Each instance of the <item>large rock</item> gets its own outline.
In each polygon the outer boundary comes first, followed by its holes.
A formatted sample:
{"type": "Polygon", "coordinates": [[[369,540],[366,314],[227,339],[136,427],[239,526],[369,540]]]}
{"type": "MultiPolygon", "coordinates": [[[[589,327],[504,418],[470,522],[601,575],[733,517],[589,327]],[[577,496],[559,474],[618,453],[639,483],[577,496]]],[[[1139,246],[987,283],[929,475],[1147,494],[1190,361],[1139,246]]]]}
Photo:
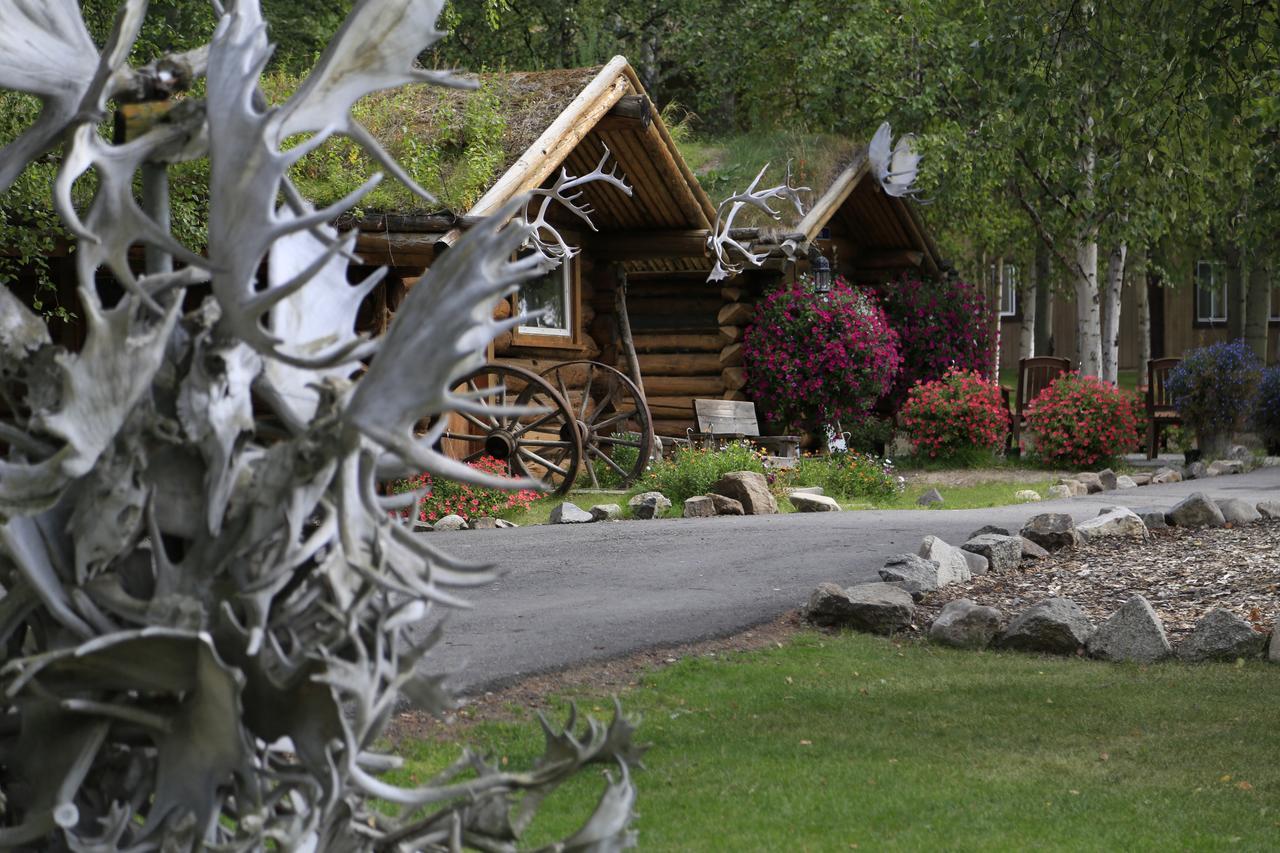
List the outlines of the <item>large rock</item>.
{"type": "Polygon", "coordinates": [[[575,524],[590,523],[596,520],[592,514],[580,508],[571,502],[566,501],[551,510],[549,522],[553,524],[575,524]]]}
{"type": "Polygon", "coordinates": [[[1114,471],[1110,467],[1098,472],[1099,481],[1104,491],[1116,490],[1118,483],[1118,478],[1114,471]]]}
{"type": "Polygon", "coordinates": [[[717,515],[735,515],[739,516],[744,515],[744,509],[742,504],[738,501],[734,499],[723,495],[711,494],[710,496],[713,502],[717,515]]]}
{"type": "Polygon", "coordinates": [[[1165,467],[1158,470],[1153,474],[1150,481],[1154,485],[1182,482],[1183,478],[1182,473],[1174,469],[1165,467]]]}
{"type": "Polygon", "coordinates": [[[656,518],[671,507],[671,501],[660,492],[652,491],[635,495],[628,502],[629,509],[635,518],[647,520],[656,518]]]}
{"type": "Polygon", "coordinates": [[[970,533],[966,540],[971,540],[985,534],[993,534],[1005,536],[1012,535],[1011,531],[1006,528],[994,525],[985,525],[970,533]]]}
{"type": "Polygon", "coordinates": [[[1280,518],[1280,501],[1262,501],[1257,504],[1256,508],[1261,517],[1267,519],[1273,519],[1280,518]]]}
{"type": "Polygon", "coordinates": [[[1182,527],[1224,527],[1225,518],[1215,502],[1205,492],[1196,492],[1184,499],[1167,512],[1167,518],[1170,523],[1182,527]]]}
{"type": "Polygon", "coordinates": [[[999,638],[999,645],[1010,649],[1065,654],[1073,654],[1088,641],[1093,632],[1093,626],[1085,613],[1075,602],[1065,598],[1050,598],[1033,605],[1016,616],[999,638]]]}
{"type": "Polygon", "coordinates": [[[1217,609],[1205,615],[1196,625],[1192,633],[1178,646],[1177,653],[1180,658],[1187,661],[1231,660],[1258,657],[1262,652],[1267,637],[1255,631],[1248,623],[1228,611],[1217,609]]]}
{"type": "Polygon", "coordinates": [[[989,563],[985,557],[979,554],[961,549],[961,552],[968,565],[969,570],[972,576],[976,577],[986,575],[989,570],[989,563]]]}
{"type": "Polygon", "coordinates": [[[1208,477],[1217,476],[1239,474],[1245,473],[1245,464],[1241,461],[1233,459],[1218,459],[1209,464],[1206,472],[1208,477]]]}
{"type": "Polygon", "coordinates": [[[775,514],[779,512],[776,500],[770,491],[767,480],[763,474],[750,471],[739,471],[725,474],[710,489],[711,493],[719,494],[735,499],[741,503],[745,514],[754,515],[775,514]]]}
{"type": "Polygon", "coordinates": [[[1151,663],[1172,656],[1172,649],[1159,618],[1147,600],[1142,595],[1135,595],[1107,619],[1089,639],[1086,645],[1088,653],[1093,657],[1114,661],[1132,661],[1142,663],[1151,663]]]}
{"type": "Polygon", "coordinates": [[[924,506],[940,505],[944,503],[944,498],[937,488],[931,488],[920,496],[917,500],[917,505],[924,506]]]}
{"type": "Polygon", "coordinates": [[[1021,556],[1025,559],[1043,559],[1050,557],[1050,552],[1045,549],[1031,540],[1018,536],[1021,544],[1021,556]]]}
{"type": "Polygon", "coordinates": [[[1247,524],[1261,520],[1262,516],[1255,507],[1242,499],[1234,498],[1226,498],[1215,501],[1226,522],[1237,524],[1247,524]]]}
{"type": "Polygon", "coordinates": [[[804,487],[791,487],[786,489],[787,496],[798,494],[823,495],[825,492],[823,487],[819,486],[806,486],[804,487]]]}
{"type": "Polygon", "coordinates": [[[1138,487],[1139,483],[1137,482],[1136,478],[1125,475],[1118,475],[1116,478],[1116,488],[1120,490],[1130,489],[1138,487]]]}
{"type": "Polygon", "coordinates": [[[495,527],[498,529],[515,529],[519,527],[517,523],[504,519],[498,518],[500,519],[496,519],[496,523],[495,527]]]}
{"type": "Polygon", "coordinates": [[[615,503],[613,504],[602,504],[592,506],[589,511],[595,521],[613,521],[622,518],[622,507],[615,503]]]}
{"type": "Polygon", "coordinates": [[[1055,485],[1048,488],[1047,493],[1048,500],[1061,499],[1068,499],[1074,496],[1070,487],[1066,485],[1055,485]]]}
{"type": "Polygon", "coordinates": [[[465,518],[455,514],[449,514],[437,520],[434,524],[434,529],[438,531],[453,531],[466,529],[467,523],[465,518]]]}
{"type": "Polygon", "coordinates": [[[469,529],[474,530],[483,530],[498,529],[497,519],[493,517],[478,517],[470,521],[468,525],[469,529]]]}
{"type": "Polygon", "coordinates": [[[968,540],[960,547],[965,551],[981,555],[987,560],[989,571],[998,574],[1005,574],[1017,568],[1022,556],[1022,537],[985,534],[968,540]]]}
{"type": "Polygon", "coordinates": [[[1088,493],[1097,493],[1103,491],[1103,485],[1099,474],[1091,472],[1081,472],[1072,476],[1072,478],[1086,486],[1088,493]]]}
{"type": "Polygon", "coordinates": [[[1114,537],[1124,537],[1138,539],[1147,539],[1149,535],[1147,527],[1138,515],[1126,507],[1115,507],[1105,513],[1076,525],[1077,532],[1087,540],[1114,537]]]}
{"type": "Polygon", "coordinates": [[[1166,514],[1162,509],[1148,508],[1135,508],[1133,510],[1142,520],[1146,527],[1150,530],[1167,528],[1168,524],[1166,518],[1166,514]]]}
{"type": "Polygon", "coordinates": [[[939,588],[938,578],[939,566],[937,562],[912,554],[898,554],[889,558],[879,572],[880,578],[886,582],[903,584],[903,588],[911,591],[917,588],[924,593],[939,588]]]}
{"type": "Polygon", "coordinates": [[[982,649],[989,645],[1000,629],[1001,613],[992,607],[978,605],[967,599],[960,599],[947,603],[929,628],[930,640],[954,647],[970,649],[982,649]]]}
{"type": "Polygon", "coordinates": [[[934,536],[925,536],[922,541],[917,553],[921,557],[938,563],[938,586],[944,586],[951,583],[968,581],[973,576],[963,551],[934,536]]]}
{"type": "Polygon", "coordinates": [[[884,583],[861,584],[844,589],[833,583],[823,583],[818,586],[811,596],[806,612],[808,618],[817,625],[846,627],[879,634],[890,634],[910,627],[914,613],[914,603],[910,594],[900,588],[884,583]]]}
{"type": "Polygon", "coordinates": [[[683,517],[688,518],[694,518],[713,517],[717,514],[713,500],[708,496],[696,496],[687,499],[684,503],[683,512],[683,517]]]}
{"type": "MultiPolygon", "coordinates": [[[[1144,473],[1140,472],[1136,472],[1128,477],[1133,482],[1136,487],[1150,485],[1153,478],[1153,474],[1149,472],[1144,473]]],[[[1118,476],[1118,487],[1124,488],[1118,476]]]]}
{"type": "Polygon", "coordinates": [[[1020,533],[1021,537],[1032,541],[1051,552],[1079,545],[1081,540],[1071,516],[1063,513],[1042,513],[1031,518],[1025,523],[1020,533]]]}
{"type": "Polygon", "coordinates": [[[1182,473],[1183,480],[1189,480],[1202,479],[1207,476],[1207,465],[1201,461],[1195,461],[1185,466],[1182,473]]]}
{"type": "Polygon", "coordinates": [[[1061,478],[1058,484],[1070,490],[1072,497],[1084,496],[1088,494],[1089,490],[1086,484],[1079,480],[1072,478],[1061,478]]]}
{"type": "Polygon", "coordinates": [[[835,499],[824,495],[800,493],[789,495],[788,499],[798,512],[838,512],[842,509],[835,499]]]}
{"type": "Polygon", "coordinates": [[[1028,489],[1024,489],[1015,492],[1014,496],[1015,500],[1022,502],[1038,502],[1042,500],[1042,496],[1036,491],[1028,489]]]}

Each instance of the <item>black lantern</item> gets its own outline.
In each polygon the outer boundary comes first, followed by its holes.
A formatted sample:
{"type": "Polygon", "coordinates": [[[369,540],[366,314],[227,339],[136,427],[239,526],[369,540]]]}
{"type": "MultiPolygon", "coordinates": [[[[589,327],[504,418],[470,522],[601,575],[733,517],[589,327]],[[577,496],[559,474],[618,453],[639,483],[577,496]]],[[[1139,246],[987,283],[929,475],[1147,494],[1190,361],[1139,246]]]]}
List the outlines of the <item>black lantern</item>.
{"type": "Polygon", "coordinates": [[[811,272],[815,294],[825,298],[830,292],[832,287],[832,272],[829,260],[820,253],[816,253],[811,260],[811,272]]]}

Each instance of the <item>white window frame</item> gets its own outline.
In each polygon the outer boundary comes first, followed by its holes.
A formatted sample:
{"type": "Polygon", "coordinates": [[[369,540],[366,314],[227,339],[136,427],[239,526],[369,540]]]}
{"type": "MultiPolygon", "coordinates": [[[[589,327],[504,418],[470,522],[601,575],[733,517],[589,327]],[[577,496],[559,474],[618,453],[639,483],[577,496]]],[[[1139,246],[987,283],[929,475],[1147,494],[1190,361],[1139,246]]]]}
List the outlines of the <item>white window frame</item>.
{"type": "Polygon", "coordinates": [[[1221,273],[1226,270],[1224,262],[1213,260],[1198,260],[1196,265],[1195,280],[1195,315],[1197,323],[1209,324],[1226,323],[1228,310],[1228,297],[1225,276],[1221,273]],[[1202,310],[1202,295],[1206,289],[1202,283],[1204,279],[1201,271],[1207,271],[1209,309],[1207,317],[1202,310]]]}
{"type": "Polygon", "coordinates": [[[1018,316],[1019,276],[1019,268],[1015,264],[1005,263],[1004,276],[1001,294],[1000,316],[1004,318],[1018,316]]]}
{"type": "MultiPolygon", "coordinates": [[[[517,330],[521,336],[540,336],[563,340],[572,340],[574,336],[575,311],[573,287],[576,257],[569,257],[564,260],[557,269],[550,271],[549,275],[559,275],[562,287],[562,296],[565,308],[564,314],[565,328],[520,325],[517,330]]],[[[523,292],[517,294],[517,310],[525,311],[523,292]]]]}

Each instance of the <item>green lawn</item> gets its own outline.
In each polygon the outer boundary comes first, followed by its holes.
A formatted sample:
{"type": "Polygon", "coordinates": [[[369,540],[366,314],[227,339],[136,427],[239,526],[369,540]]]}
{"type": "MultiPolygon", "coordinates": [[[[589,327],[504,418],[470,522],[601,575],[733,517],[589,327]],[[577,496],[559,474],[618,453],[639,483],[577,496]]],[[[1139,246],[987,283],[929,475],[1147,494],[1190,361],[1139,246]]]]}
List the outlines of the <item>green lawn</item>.
{"type": "MultiPolygon", "coordinates": [[[[1138,383],[1139,371],[1135,369],[1129,370],[1119,370],[1117,374],[1117,386],[1123,390],[1135,393],[1138,383]]],[[[1018,371],[1016,367],[1000,370],[1000,384],[1016,392],[1018,376],[1018,371]]]]}
{"type": "MultiPolygon", "coordinates": [[[[1276,730],[1280,667],[1265,664],[1140,667],[1009,653],[971,653],[863,636],[804,633],[782,649],[716,658],[692,658],[647,676],[621,700],[628,711],[644,715],[641,736],[653,745],[637,778],[640,848],[665,851],[996,850],[1274,850],[1280,837],[1280,740],[1276,730]]],[[[542,749],[534,724],[487,723],[469,733],[468,738],[511,767],[526,766],[542,749]]],[[[534,830],[539,842],[571,831],[598,796],[599,779],[591,773],[548,801],[534,830]]],[[[402,743],[407,764],[398,781],[424,778],[457,755],[456,744],[402,743]]],[[[608,697],[578,696],[580,707],[604,714],[608,697]]]]}

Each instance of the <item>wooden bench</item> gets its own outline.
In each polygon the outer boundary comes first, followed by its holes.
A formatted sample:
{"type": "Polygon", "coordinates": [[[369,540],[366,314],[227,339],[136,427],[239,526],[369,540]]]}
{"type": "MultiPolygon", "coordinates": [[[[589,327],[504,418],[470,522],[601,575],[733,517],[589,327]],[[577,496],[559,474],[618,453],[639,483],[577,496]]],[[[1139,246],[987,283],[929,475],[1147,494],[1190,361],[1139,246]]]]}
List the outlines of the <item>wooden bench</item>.
{"type": "Polygon", "coordinates": [[[1180,426],[1182,422],[1169,396],[1166,385],[1169,374],[1180,362],[1180,358],[1163,358],[1148,360],[1147,367],[1146,411],[1147,423],[1147,459],[1155,459],[1158,453],[1162,430],[1166,426],[1180,426]]]}
{"type": "Polygon", "coordinates": [[[1010,447],[1020,453],[1020,435],[1026,425],[1025,412],[1031,402],[1056,379],[1071,370],[1071,362],[1067,358],[1048,356],[1019,359],[1018,381],[1014,406],[1010,447]]]}
{"type": "Polygon", "coordinates": [[[800,440],[800,436],[761,436],[754,404],[749,401],[735,401],[716,399],[695,399],[693,403],[698,432],[689,431],[690,442],[694,444],[725,440],[749,440],[768,450],[772,455],[789,459],[797,457],[800,440]]]}

